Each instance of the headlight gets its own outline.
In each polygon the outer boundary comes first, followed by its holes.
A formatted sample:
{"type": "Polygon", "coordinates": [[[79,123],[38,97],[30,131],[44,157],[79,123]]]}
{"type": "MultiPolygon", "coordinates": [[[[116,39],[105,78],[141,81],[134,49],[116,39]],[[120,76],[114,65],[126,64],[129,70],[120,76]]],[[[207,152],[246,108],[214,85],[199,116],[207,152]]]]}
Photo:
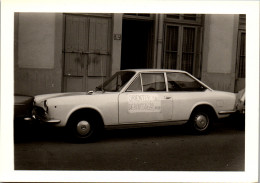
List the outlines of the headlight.
{"type": "Polygon", "coordinates": [[[48,109],[47,100],[45,100],[44,103],[44,107],[46,111],[46,113],[48,113],[48,109]]]}

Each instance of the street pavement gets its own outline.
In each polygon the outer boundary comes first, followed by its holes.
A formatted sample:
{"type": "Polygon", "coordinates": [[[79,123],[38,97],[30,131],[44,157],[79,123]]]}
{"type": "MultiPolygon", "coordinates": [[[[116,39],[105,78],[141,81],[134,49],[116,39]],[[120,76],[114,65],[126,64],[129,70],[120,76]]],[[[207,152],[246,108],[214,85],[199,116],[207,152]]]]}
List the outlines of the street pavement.
{"type": "Polygon", "coordinates": [[[22,127],[15,131],[14,154],[15,170],[118,170],[151,171],[244,171],[245,145],[245,131],[237,127],[235,121],[227,120],[220,120],[214,124],[209,134],[205,135],[192,135],[182,126],[147,128],[120,130],[113,130],[105,131],[101,139],[95,142],[83,144],[79,144],[68,141],[64,130],[55,128],[48,128],[28,125],[23,131],[22,127]]]}

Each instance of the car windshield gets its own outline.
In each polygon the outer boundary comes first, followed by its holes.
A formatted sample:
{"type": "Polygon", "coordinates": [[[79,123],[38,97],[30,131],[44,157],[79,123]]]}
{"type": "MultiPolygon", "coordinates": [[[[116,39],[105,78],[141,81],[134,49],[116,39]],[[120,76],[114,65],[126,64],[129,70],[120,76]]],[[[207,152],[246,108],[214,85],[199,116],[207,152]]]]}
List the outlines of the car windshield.
{"type": "Polygon", "coordinates": [[[97,87],[96,86],[96,91],[102,91],[115,92],[119,92],[132,77],[134,76],[135,72],[131,71],[120,71],[116,73],[110,78],[102,84],[97,87]]]}

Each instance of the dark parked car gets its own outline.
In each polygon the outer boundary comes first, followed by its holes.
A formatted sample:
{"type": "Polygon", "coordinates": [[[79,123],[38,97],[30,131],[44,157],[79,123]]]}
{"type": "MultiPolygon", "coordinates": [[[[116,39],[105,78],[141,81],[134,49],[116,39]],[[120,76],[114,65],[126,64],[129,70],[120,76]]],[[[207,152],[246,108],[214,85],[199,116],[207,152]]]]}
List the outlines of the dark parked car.
{"type": "Polygon", "coordinates": [[[14,133],[14,138],[15,142],[18,142],[25,137],[31,134],[31,132],[34,132],[35,130],[34,131],[32,127],[35,122],[36,121],[32,121],[32,111],[34,98],[35,97],[16,94],[14,96],[14,129],[13,127],[14,133]]]}
{"type": "Polygon", "coordinates": [[[15,94],[14,99],[14,120],[27,120],[31,119],[33,105],[34,97],[30,96],[21,95],[17,94],[15,94]]]}

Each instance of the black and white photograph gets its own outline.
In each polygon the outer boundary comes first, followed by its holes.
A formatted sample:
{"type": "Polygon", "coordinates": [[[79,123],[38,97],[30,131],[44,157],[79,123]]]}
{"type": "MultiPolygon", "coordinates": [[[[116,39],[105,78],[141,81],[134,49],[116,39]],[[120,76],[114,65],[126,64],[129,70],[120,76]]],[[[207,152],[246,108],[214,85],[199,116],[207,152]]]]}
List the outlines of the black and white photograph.
{"type": "Polygon", "coordinates": [[[7,46],[1,49],[1,115],[1,159],[5,161],[1,167],[0,180],[6,182],[12,181],[107,182],[123,181],[128,182],[201,182],[256,182],[258,175],[259,103],[259,9],[255,8],[260,2],[231,1],[195,3],[195,1],[169,2],[154,1],[150,4],[146,1],[139,1],[140,5],[115,1],[94,3],[90,1],[64,4],[51,2],[30,3],[25,0],[24,5],[13,0],[2,4],[3,14],[12,19],[8,26],[12,31],[7,31],[3,24],[8,21],[1,15],[2,33],[9,33],[2,40],[7,46]]]}

